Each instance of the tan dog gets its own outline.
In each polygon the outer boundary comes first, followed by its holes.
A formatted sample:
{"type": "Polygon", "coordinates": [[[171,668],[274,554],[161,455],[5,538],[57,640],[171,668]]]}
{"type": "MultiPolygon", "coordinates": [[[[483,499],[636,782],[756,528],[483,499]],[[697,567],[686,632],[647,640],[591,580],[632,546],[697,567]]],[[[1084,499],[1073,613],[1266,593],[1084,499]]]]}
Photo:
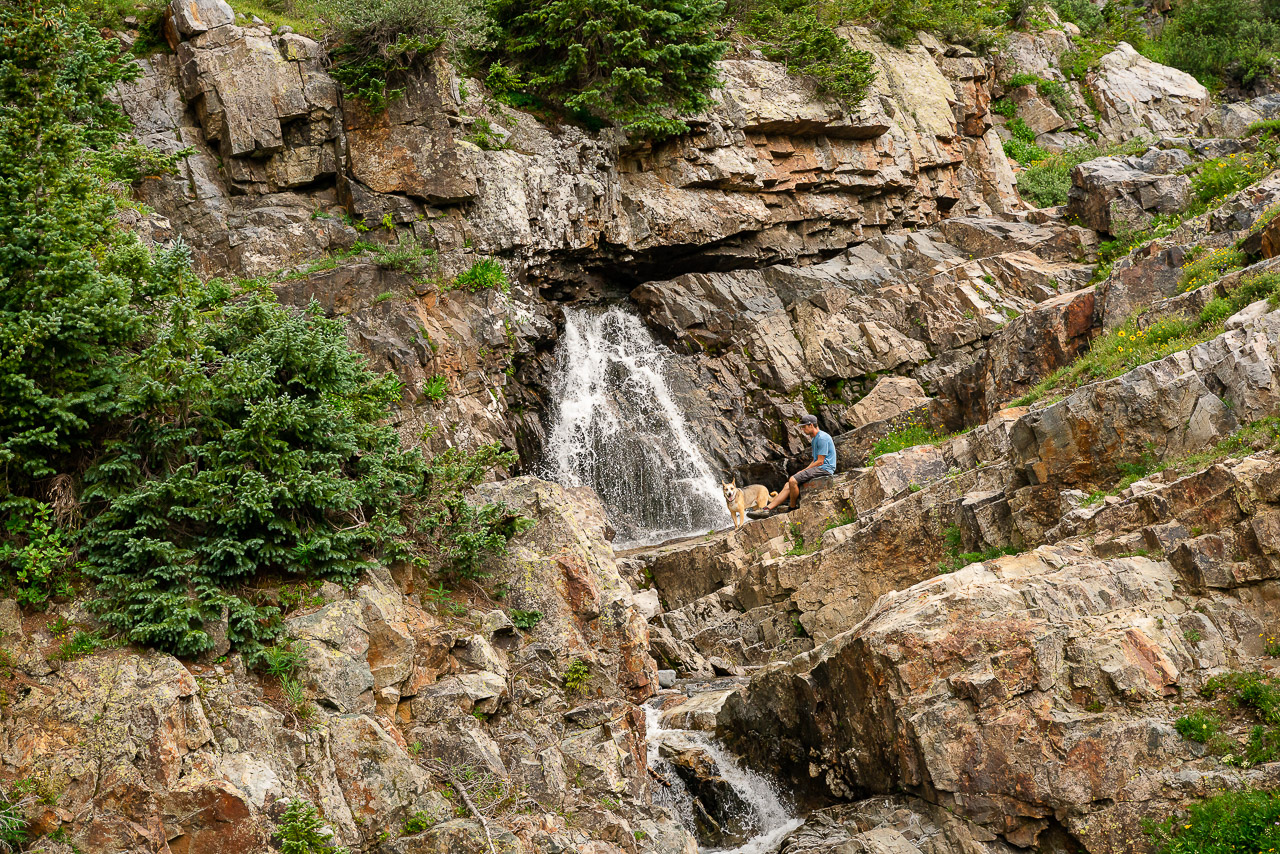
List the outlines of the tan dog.
{"type": "Polygon", "coordinates": [[[767,488],[761,485],[747,485],[740,489],[736,486],[736,482],[722,483],[722,490],[729,510],[734,522],[735,529],[741,528],[747,520],[746,514],[747,508],[756,509],[764,508],[769,502],[770,494],[767,488]]]}

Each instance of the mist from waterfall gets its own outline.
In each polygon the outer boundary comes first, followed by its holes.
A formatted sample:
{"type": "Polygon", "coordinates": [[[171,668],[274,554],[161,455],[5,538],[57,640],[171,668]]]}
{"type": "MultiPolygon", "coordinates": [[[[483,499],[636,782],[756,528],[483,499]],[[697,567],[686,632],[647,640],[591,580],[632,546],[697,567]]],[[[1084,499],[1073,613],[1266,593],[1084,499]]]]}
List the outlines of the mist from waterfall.
{"type": "Polygon", "coordinates": [[[565,309],[565,330],[558,347],[558,363],[551,386],[555,402],[545,461],[546,477],[566,486],[590,485],[601,497],[615,531],[616,547],[647,545],[724,526],[731,522],[717,481],[706,458],[690,434],[681,411],[670,393],[663,366],[671,353],[659,345],[637,317],[616,306],[606,309],[565,309]]]}

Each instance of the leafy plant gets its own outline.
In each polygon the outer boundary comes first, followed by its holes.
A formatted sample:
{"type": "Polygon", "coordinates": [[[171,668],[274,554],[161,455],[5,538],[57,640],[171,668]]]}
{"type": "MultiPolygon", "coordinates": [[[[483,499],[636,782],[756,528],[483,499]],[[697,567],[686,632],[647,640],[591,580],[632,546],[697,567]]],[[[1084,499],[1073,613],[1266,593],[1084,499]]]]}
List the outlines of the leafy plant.
{"type": "Polygon", "coordinates": [[[435,825],[436,821],[432,816],[422,810],[414,813],[404,821],[402,829],[404,835],[409,835],[423,832],[429,829],[435,825]]]}
{"type": "Polygon", "coordinates": [[[51,506],[40,501],[33,506],[14,510],[4,524],[7,536],[0,541],[0,568],[4,569],[14,596],[20,604],[38,607],[45,605],[52,596],[69,596],[72,592],[69,574],[74,565],[73,536],[70,531],[55,524],[51,506]]]}
{"type": "Polygon", "coordinates": [[[1221,725],[1221,719],[1213,713],[1202,710],[1197,710],[1188,715],[1178,718],[1175,722],[1175,729],[1185,738],[1202,744],[1207,742],[1216,735],[1221,725]]]}
{"type": "Polygon", "coordinates": [[[1264,852],[1280,847],[1280,791],[1246,790],[1219,794],[1191,806],[1185,815],[1176,815],[1146,829],[1159,854],[1233,854],[1237,852],[1264,852]]]}
{"type": "Polygon", "coordinates": [[[315,707],[311,702],[302,683],[290,676],[282,676],[280,680],[281,688],[284,698],[292,714],[300,721],[306,721],[315,715],[315,707]]]}
{"type": "Polygon", "coordinates": [[[838,34],[830,23],[822,18],[820,6],[810,0],[756,0],[743,4],[737,14],[742,29],[757,45],[766,58],[786,64],[788,71],[806,76],[814,81],[820,91],[852,109],[860,104],[875,75],[873,58],[868,52],[852,48],[844,37],[838,34]]]}
{"type": "Polygon", "coordinates": [[[466,271],[459,275],[455,281],[455,286],[474,292],[485,289],[494,289],[507,293],[510,289],[510,283],[504,270],[499,262],[491,258],[485,258],[475,263],[466,271]]]}
{"type": "Polygon", "coordinates": [[[71,661],[77,658],[89,655],[106,645],[101,633],[97,631],[91,632],[77,631],[73,637],[61,644],[51,657],[55,660],[62,661],[71,661]]]}
{"type": "Polygon", "coordinates": [[[415,64],[443,45],[464,50],[480,48],[486,44],[487,25],[482,0],[319,0],[315,9],[335,43],[330,52],[334,62],[329,72],[349,94],[365,102],[371,110],[381,112],[390,101],[403,95],[406,80],[415,64]]]}
{"type": "Polygon", "coordinates": [[[27,839],[27,831],[28,823],[25,816],[25,808],[35,801],[30,795],[15,798],[12,794],[8,796],[0,796],[0,851],[7,853],[21,851],[27,839]]]}
{"type": "Polygon", "coordinates": [[[259,659],[261,668],[269,674],[282,678],[291,677],[305,665],[305,658],[301,651],[288,641],[278,641],[274,644],[263,648],[259,659]]]}
{"type": "Polygon", "coordinates": [[[427,400],[438,403],[444,400],[448,394],[448,379],[443,375],[434,375],[425,382],[423,389],[423,395],[427,400]]]}
{"type": "Polygon", "coordinates": [[[347,854],[347,849],[333,845],[331,833],[325,833],[327,829],[314,806],[305,800],[295,799],[290,802],[281,817],[277,832],[281,842],[281,854],[347,854]]]}
{"type": "Polygon", "coordinates": [[[615,124],[638,136],[664,137],[689,129],[679,116],[700,111],[710,103],[708,92],[717,82],[716,64],[728,45],[714,33],[724,4],[718,0],[489,0],[488,8],[495,27],[494,43],[488,52],[489,61],[501,63],[506,77],[518,82],[522,92],[561,106],[576,117],[615,124]]]}
{"type": "Polygon", "coordinates": [[[531,630],[539,624],[543,618],[543,614],[539,611],[535,610],[523,610],[513,609],[510,614],[512,622],[517,628],[528,631],[531,630]]]}
{"type": "Polygon", "coordinates": [[[580,659],[575,659],[569,666],[564,675],[564,688],[569,694],[584,692],[589,681],[590,675],[587,663],[580,659]]]}

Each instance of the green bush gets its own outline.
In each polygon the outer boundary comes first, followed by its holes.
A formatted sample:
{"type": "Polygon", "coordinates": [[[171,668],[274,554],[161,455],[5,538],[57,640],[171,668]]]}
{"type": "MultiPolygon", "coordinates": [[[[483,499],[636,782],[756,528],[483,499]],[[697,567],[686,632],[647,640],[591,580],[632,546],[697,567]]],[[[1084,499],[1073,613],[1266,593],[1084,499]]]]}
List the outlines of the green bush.
{"type": "Polygon", "coordinates": [[[1191,806],[1187,814],[1174,816],[1157,825],[1149,827],[1147,831],[1159,854],[1236,854],[1240,852],[1265,852],[1280,848],[1280,791],[1242,791],[1223,793],[1191,806]]]}
{"type": "Polygon", "coordinates": [[[403,81],[416,61],[445,44],[461,49],[478,49],[486,44],[487,24],[482,0],[317,0],[316,11],[335,43],[330,53],[334,61],[329,73],[352,95],[364,101],[374,110],[383,110],[387,103],[403,94],[403,81]]]}
{"type": "Polygon", "coordinates": [[[434,375],[427,380],[424,386],[423,395],[429,401],[438,403],[446,399],[448,395],[448,379],[443,375],[434,375]]]}
{"type": "Polygon", "coordinates": [[[1000,3],[986,3],[974,0],[841,0],[833,4],[836,11],[830,13],[845,21],[867,25],[882,39],[897,46],[903,46],[913,39],[918,31],[930,32],[947,41],[966,45],[980,52],[985,52],[1001,43],[1003,36],[999,29],[1010,23],[1010,10],[1000,3]]]}
{"type": "Polygon", "coordinates": [[[819,7],[809,0],[756,0],[739,12],[742,30],[754,40],[767,58],[785,64],[790,71],[807,76],[815,81],[820,91],[852,109],[858,106],[875,75],[872,56],[865,51],[853,49],[819,13],[819,7]]]}
{"type": "Polygon", "coordinates": [[[427,813],[422,811],[417,811],[405,820],[402,829],[403,835],[409,835],[423,832],[433,827],[436,822],[434,818],[427,813]]]}
{"type": "Polygon", "coordinates": [[[473,292],[485,289],[494,289],[507,293],[510,289],[510,283],[505,271],[499,262],[491,258],[485,258],[475,263],[456,278],[455,283],[457,287],[473,292]]]}
{"type": "MultiPolygon", "coordinates": [[[[1143,24],[1132,5],[1109,0],[1100,9],[1094,8],[1094,15],[1083,13],[1086,23],[1075,21],[1083,30],[1082,35],[1073,39],[1074,49],[1063,54],[1060,60],[1060,67],[1067,79],[1083,79],[1086,73],[1095,67],[1099,58],[1115,49],[1120,41],[1126,42],[1144,54],[1151,54],[1143,24]]],[[[1063,7],[1084,10],[1075,3],[1091,5],[1087,0],[1073,0],[1072,5],[1063,7]]]]}
{"type": "Polygon", "coordinates": [[[1016,117],[1017,107],[1012,101],[1007,98],[1001,98],[991,103],[991,111],[1006,118],[1011,119],[1016,117]]]}
{"type": "Polygon", "coordinates": [[[716,64],[728,46],[715,35],[724,4],[719,0],[489,0],[488,8],[494,24],[495,39],[488,55],[490,62],[500,62],[525,93],[560,105],[573,115],[614,123],[636,135],[662,137],[688,130],[678,116],[702,110],[710,104],[708,92],[717,82],[716,64]]]}
{"type": "Polygon", "coordinates": [[[1221,719],[1215,714],[1201,710],[1197,710],[1189,715],[1178,718],[1175,722],[1175,729],[1185,738],[1202,744],[1207,742],[1216,735],[1221,725],[1221,719]]]}
{"type": "Polygon", "coordinates": [[[281,854],[347,854],[347,849],[334,845],[324,823],[313,805],[303,800],[293,800],[288,805],[280,820],[276,834],[281,840],[281,854]]]}
{"type": "Polygon", "coordinates": [[[512,610],[510,615],[513,624],[518,628],[526,631],[531,630],[542,621],[544,615],[540,611],[534,610],[512,610]]]}
{"type": "Polygon", "coordinates": [[[20,604],[39,607],[47,603],[50,597],[71,595],[72,589],[69,574],[75,563],[71,532],[54,523],[52,509],[48,504],[38,503],[30,515],[20,510],[14,510],[5,524],[7,537],[0,541],[0,567],[5,569],[13,595],[20,604]]]}
{"type": "Polygon", "coordinates": [[[1265,142],[1255,151],[1229,155],[1204,162],[1192,179],[1192,192],[1200,202],[1207,204],[1222,198],[1247,186],[1267,175],[1280,164],[1280,158],[1275,143],[1265,142]]]}
{"type": "Polygon", "coordinates": [[[7,853],[21,851],[27,839],[27,829],[28,823],[25,816],[24,807],[28,805],[32,799],[28,798],[25,802],[20,798],[0,796],[0,851],[7,853]]]}
{"type": "Polygon", "coordinates": [[[1090,0],[1051,0],[1052,7],[1062,20],[1075,24],[1081,29],[1083,35],[1088,36],[1092,35],[1103,26],[1105,21],[1102,10],[1090,0]]]}
{"type": "Polygon", "coordinates": [[[585,691],[590,678],[589,666],[582,659],[575,659],[566,670],[564,677],[564,686],[566,691],[570,693],[577,693],[585,691]]]}
{"type": "Polygon", "coordinates": [[[1181,0],[1166,24],[1159,41],[1160,58],[1167,64],[1188,72],[1213,85],[1230,82],[1247,84],[1271,71],[1280,47],[1280,25],[1271,11],[1271,4],[1254,0],[1181,0]]]}
{"type": "Polygon", "coordinates": [[[93,513],[84,533],[85,572],[97,582],[102,619],[133,641],[187,656],[209,649],[208,622],[226,620],[228,639],[250,652],[277,634],[278,608],[252,604],[236,589],[262,572],[285,578],[323,578],[351,584],[371,560],[409,557],[473,575],[486,552],[501,549],[515,522],[499,507],[471,507],[460,494],[493,467],[510,461],[493,447],[470,456],[451,451],[430,460],[400,446],[394,427],[384,421],[402,391],[393,376],[374,376],[347,347],[344,327],[313,309],[302,312],[279,307],[267,297],[252,296],[237,302],[195,304],[181,299],[171,305],[162,331],[136,360],[136,373],[122,389],[117,409],[129,426],[87,473],[85,499],[93,513]]]}
{"type": "Polygon", "coordinates": [[[103,40],[81,13],[40,0],[0,6],[0,147],[0,319],[0,514],[22,507],[30,520],[49,476],[71,469],[77,443],[88,438],[113,407],[127,354],[121,349],[144,333],[146,307],[154,295],[172,285],[173,267],[162,254],[154,260],[132,235],[116,226],[116,201],[108,187],[122,165],[112,151],[130,126],[122,111],[107,99],[117,83],[137,77],[137,65],[116,61],[120,43],[103,40]]]}

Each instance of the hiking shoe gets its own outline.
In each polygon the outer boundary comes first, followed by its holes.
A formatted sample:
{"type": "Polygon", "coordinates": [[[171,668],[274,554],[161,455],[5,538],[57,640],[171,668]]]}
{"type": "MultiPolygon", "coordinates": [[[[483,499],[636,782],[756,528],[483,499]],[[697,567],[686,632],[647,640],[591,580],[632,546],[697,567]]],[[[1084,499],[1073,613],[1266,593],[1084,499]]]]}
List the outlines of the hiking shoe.
{"type": "Polygon", "coordinates": [[[776,512],[763,508],[746,511],[748,518],[757,520],[767,518],[776,512]]]}

